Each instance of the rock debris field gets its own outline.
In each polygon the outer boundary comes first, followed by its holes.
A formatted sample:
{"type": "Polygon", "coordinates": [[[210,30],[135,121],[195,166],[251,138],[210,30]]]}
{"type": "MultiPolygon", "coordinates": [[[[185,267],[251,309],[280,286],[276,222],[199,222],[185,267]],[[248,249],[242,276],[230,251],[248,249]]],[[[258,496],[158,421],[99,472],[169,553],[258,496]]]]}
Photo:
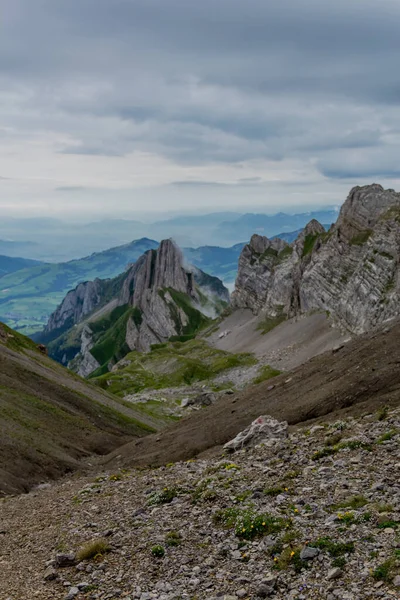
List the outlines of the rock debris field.
{"type": "Polygon", "coordinates": [[[70,478],[17,497],[0,500],[0,600],[109,600],[246,599],[270,598],[290,600],[317,599],[333,600],[400,599],[400,411],[383,408],[376,413],[293,431],[279,438],[266,438],[262,443],[208,460],[191,460],[153,469],[147,468],[70,478]]]}

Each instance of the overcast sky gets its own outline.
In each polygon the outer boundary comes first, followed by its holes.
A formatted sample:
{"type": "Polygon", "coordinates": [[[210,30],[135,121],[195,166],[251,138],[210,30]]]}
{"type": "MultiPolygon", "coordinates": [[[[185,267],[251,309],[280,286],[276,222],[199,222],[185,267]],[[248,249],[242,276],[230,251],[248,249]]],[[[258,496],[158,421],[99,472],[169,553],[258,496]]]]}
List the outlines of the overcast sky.
{"type": "Polygon", "coordinates": [[[351,187],[375,181],[400,190],[400,1],[394,0],[146,0],[0,0],[0,206],[2,214],[89,216],[133,216],[135,211],[198,210],[280,210],[342,203],[351,187]]]}

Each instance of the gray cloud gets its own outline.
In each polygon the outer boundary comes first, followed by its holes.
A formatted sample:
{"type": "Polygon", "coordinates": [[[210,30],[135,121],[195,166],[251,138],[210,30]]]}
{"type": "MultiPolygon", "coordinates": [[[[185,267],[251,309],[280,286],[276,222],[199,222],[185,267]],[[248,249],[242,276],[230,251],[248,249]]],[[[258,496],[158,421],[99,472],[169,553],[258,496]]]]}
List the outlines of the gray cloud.
{"type": "MultiPolygon", "coordinates": [[[[400,77],[398,73],[400,46],[398,31],[400,4],[394,0],[338,0],[331,4],[316,0],[283,0],[279,2],[227,0],[192,2],[185,0],[82,0],[73,3],[62,0],[15,0],[2,8],[3,31],[0,40],[0,143],[15,148],[17,154],[47,143],[44,160],[54,160],[52,190],[77,192],[96,187],[79,171],[58,161],[109,160],[110,171],[121,161],[137,152],[167,161],[179,171],[163,176],[167,185],[191,188],[233,186],[251,189],[262,186],[264,174],[287,187],[304,186],[309,182],[348,180],[357,183],[379,177],[391,181],[400,178],[395,159],[400,149],[400,77]]],[[[110,175],[101,161],[99,187],[119,187],[122,172],[110,175]]],[[[145,185],[152,182],[150,169],[145,185]]]]}

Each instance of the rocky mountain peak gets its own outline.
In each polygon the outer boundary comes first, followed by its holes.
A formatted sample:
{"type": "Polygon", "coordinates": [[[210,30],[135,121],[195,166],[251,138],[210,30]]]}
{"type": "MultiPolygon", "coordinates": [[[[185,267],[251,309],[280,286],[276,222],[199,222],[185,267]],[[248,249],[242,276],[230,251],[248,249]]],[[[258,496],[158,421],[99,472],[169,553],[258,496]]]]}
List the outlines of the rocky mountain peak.
{"type": "Polygon", "coordinates": [[[145,259],[138,270],[136,270],[135,288],[131,300],[132,304],[139,307],[143,304],[143,300],[147,297],[149,289],[152,295],[163,289],[172,288],[177,291],[187,294],[193,298],[197,299],[192,273],[183,268],[184,261],[182,253],[173,241],[169,239],[161,242],[158,250],[151,250],[145,255],[145,259]]]}
{"type": "Polygon", "coordinates": [[[380,184],[374,184],[363,186],[357,186],[352,189],[341,209],[336,226],[342,237],[349,239],[362,232],[368,231],[375,227],[381,217],[392,207],[400,207],[400,194],[391,189],[385,190],[380,184]]]}
{"type": "Polygon", "coordinates": [[[336,323],[354,333],[362,333],[400,314],[400,194],[376,184],[353,188],[343,206],[336,224],[327,233],[317,220],[311,221],[292,244],[279,252],[271,250],[267,238],[253,237],[251,242],[242,251],[233,299],[234,306],[241,308],[250,308],[256,313],[263,312],[270,316],[281,315],[294,316],[313,310],[328,311],[336,323]]]}
{"type": "Polygon", "coordinates": [[[258,234],[254,234],[251,238],[249,244],[250,249],[258,254],[262,254],[270,248],[277,251],[277,252],[281,251],[284,247],[288,245],[287,242],[279,238],[270,239],[264,236],[258,234]]]}
{"type": "Polygon", "coordinates": [[[210,315],[216,315],[229,301],[229,293],[220,280],[190,266],[185,268],[183,254],[172,240],[163,240],[157,250],[151,249],[144,254],[124,273],[112,280],[85,283],[69,293],[50,319],[45,331],[43,342],[50,343],[50,354],[85,377],[100,367],[107,369],[121,359],[132,349],[147,353],[153,344],[164,343],[172,337],[191,337],[207,322],[210,315]]]}

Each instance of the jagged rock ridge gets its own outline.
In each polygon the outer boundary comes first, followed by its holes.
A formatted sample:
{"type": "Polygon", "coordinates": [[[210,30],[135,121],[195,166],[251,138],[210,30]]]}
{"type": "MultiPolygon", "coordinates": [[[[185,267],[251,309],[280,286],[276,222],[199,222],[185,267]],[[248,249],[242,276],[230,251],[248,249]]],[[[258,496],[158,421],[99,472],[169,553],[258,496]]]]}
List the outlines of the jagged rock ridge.
{"type": "Polygon", "coordinates": [[[281,315],[293,316],[316,309],[329,311],[335,321],[353,333],[361,333],[399,314],[400,288],[399,278],[400,242],[400,195],[393,190],[386,190],[377,184],[352,189],[340,212],[337,222],[328,232],[315,220],[311,221],[293,244],[289,245],[281,240],[271,240],[255,235],[243,250],[239,263],[239,270],[232,302],[235,307],[250,308],[256,313],[264,312],[271,316],[281,315]]]}
{"type": "Polygon", "coordinates": [[[131,350],[150,351],[151,345],[164,342],[175,336],[190,336],[205,322],[211,313],[215,315],[229,300],[229,294],[221,281],[202,272],[194,267],[185,268],[182,253],[171,240],[163,240],[157,250],[149,250],[123,274],[112,280],[98,280],[81,284],[69,293],[50,318],[41,338],[45,342],[49,343],[50,352],[58,360],[85,376],[102,367],[108,368],[131,350]]]}

